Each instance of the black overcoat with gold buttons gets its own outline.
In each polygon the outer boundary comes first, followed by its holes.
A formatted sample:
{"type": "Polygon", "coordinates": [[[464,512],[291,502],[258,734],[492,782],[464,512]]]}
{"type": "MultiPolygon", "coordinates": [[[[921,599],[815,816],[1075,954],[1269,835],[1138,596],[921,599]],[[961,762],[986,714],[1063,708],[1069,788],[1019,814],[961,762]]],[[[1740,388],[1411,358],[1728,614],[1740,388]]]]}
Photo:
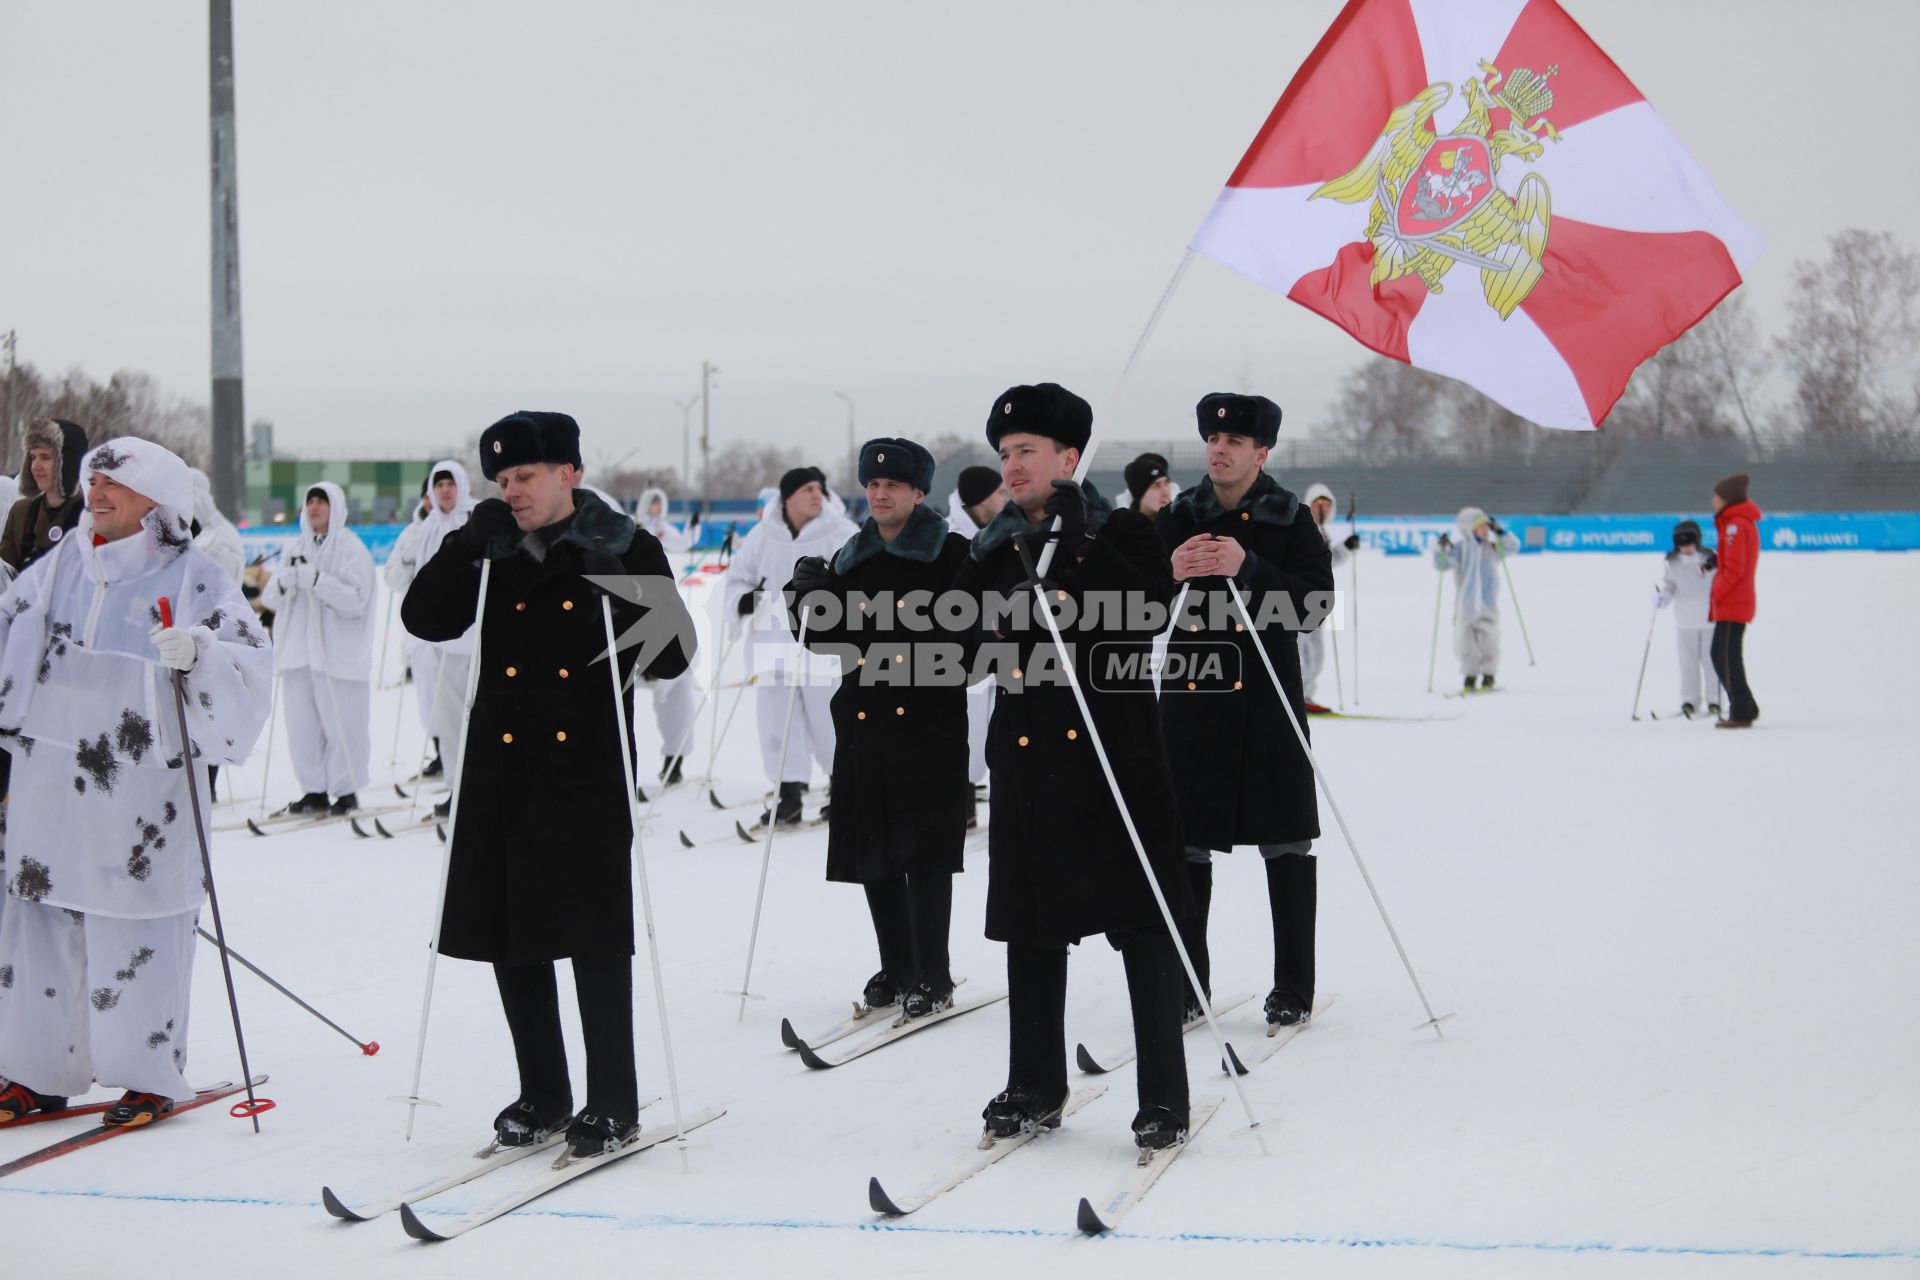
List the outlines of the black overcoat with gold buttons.
{"type": "MultiPolygon", "coordinates": [[[[1195,579],[1169,654],[1232,644],[1239,657],[1213,677],[1199,671],[1163,681],[1161,708],[1187,840],[1192,846],[1214,850],[1315,839],[1320,833],[1312,769],[1228,589],[1225,578],[1195,579]]],[[[1240,594],[1257,622],[1283,618],[1314,619],[1313,595],[1334,591],[1330,551],[1306,506],[1264,472],[1232,511],[1223,509],[1208,479],[1179,495],[1156,516],[1156,527],[1169,552],[1201,532],[1239,541],[1248,553],[1241,572],[1240,594]],[[1285,607],[1262,611],[1268,596],[1287,596],[1285,607]]],[[[1310,734],[1304,703],[1297,631],[1281,625],[1260,625],[1258,637],[1305,732],[1310,734]]]]}
{"type": "MultiPolygon", "coordinates": [[[[1066,681],[1035,681],[1037,651],[1055,652],[1045,621],[1036,616],[982,632],[981,663],[992,662],[998,646],[1015,645],[1019,658],[1013,673],[1003,670],[986,751],[992,780],[986,934],[990,939],[1035,944],[1069,943],[1094,934],[1161,928],[1164,922],[1066,681]]],[[[1116,652],[1145,651],[1155,633],[1105,615],[1097,628],[1065,631],[1090,710],[1155,876],[1176,919],[1193,913],[1178,811],[1161,725],[1151,689],[1116,680],[1107,657],[1116,652]]],[[[1078,557],[1058,556],[1046,575],[1054,588],[1078,599],[1096,591],[1168,605],[1174,592],[1168,554],[1145,516],[1116,509],[1078,557]]],[[[1018,593],[1029,578],[1022,547],[1038,562],[1039,536],[1012,503],[978,535],[955,587],[972,595],[1018,593]]]]}
{"type": "MultiPolygon", "coordinates": [[[[692,632],[660,542],[586,490],[575,490],[576,515],[537,558],[522,538],[495,541],[486,603],[474,655],[479,671],[461,768],[460,791],[440,938],[443,955],[502,964],[634,954],[631,866],[631,821],[608,665],[600,594],[581,574],[597,536],[630,574],[658,578],[668,587],[655,595],[642,585],[640,605],[613,600],[616,637],[650,608],[679,611],[667,624],[680,637],[692,632]]],[[[473,622],[481,565],[451,537],[416,576],[402,603],[402,620],[410,634],[429,642],[456,638],[473,622]]],[[[653,658],[643,675],[668,678],[687,670],[691,641],[671,643],[653,658]]],[[[622,686],[640,650],[621,654],[622,686]]],[[[624,695],[628,724],[633,724],[631,688],[624,695]]]]}
{"type": "MultiPolygon", "coordinates": [[[[871,517],[832,560],[830,584],[818,590],[836,598],[831,608],[808,604],[808,649],[840,656],[842,676],[831,706],[835,735],[826,879],[865,885],[909,873],[960,873],[970,795],[965,670],[975,630],[943,628],[931,604],[950,585],[968,555],[969,539],[951,532],[938,514],[924,505],[916,507],[893,544],[884,544],[871,517]],[[900,616],[908,605],[925,630],[912,627],[900,616]],[[941,679],[940,658],[953,662],[953,678],[941,679]],[[875,620],[876,610],[894,616],[875,620]]],[[[792,582],[786,588],[791,626],[799,627],[792,582]]]]}

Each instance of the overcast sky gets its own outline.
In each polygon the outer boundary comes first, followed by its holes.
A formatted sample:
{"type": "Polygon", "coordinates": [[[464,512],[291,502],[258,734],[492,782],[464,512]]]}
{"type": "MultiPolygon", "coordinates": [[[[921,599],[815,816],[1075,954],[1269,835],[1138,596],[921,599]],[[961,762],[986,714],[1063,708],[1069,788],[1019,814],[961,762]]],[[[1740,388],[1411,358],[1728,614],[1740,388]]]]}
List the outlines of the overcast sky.
{"type": "MultiPolygon", "coordinates": [[[[712,401],[714,438],[800,440],[834,463],[845,455],[846,392],[857,401],[859,435],[979,432],[995,394],[1011,383],[1056,379],[1100,404],[1195,228],[1287,81],[1340,7],[1336,0],[1194,3],[547,3],[237,2],[235,17],[247,417],[273,419],[282,449],[410,451],[462,439],[515,407],[565,409],[584,424],[589,463],[627,454],[678,464],[682,401],[696,393],[703,357],[723,368],[712,401]]],[[[20,358],[44,369],[149,370],[172,392],[208,399],[208,183],[206,5],[173,0],[0,0],[0,108],[7,168],[0,208],[0,327],[20,330],[20,358]]],[[[1880,0],[1568,0],[1566,5],[1637,84],[1770,247],[1746,286],[1765,326],[1778,328],[1793,259],[1815,256],[1840,226],[1892,229],[1919,242],[1920,170],[1905,144],[1920,4],[1880,0]]],[[[1281,296],[1198,259],[1107,427],[1116,438],[1187,432],[1200,394],[1245,383],[1282,403],[1290,435],[1322,423],[1341,375],[1369,356],[1346,336],[1281,296]]]]}

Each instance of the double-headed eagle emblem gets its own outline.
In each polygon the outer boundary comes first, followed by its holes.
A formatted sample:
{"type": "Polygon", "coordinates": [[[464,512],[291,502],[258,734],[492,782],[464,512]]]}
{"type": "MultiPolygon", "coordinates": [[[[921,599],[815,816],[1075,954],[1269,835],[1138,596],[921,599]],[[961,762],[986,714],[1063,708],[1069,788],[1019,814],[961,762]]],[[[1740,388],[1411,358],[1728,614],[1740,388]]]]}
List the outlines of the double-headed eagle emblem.
{"type": "Polygon", "coordinates": [[[1498,183],[1500,164],[1509,157],[1531,162],[1544,153],[1542,138],[1558,142],[1560,135],[1545,115],[1555,99],[1547,80],[1560,70],[1550,65],[1543,76],[1523,67],[1506,74],[1482,60],[1483,79],[1471,79],[1460,86],[1468,109],[1463,121],[1446,135],[1436,135],[1431,118],[1453,97],[1449,83],[1435,83],[1392,113],[1377,142],[1354,170],[1317,188],[1311,198],[1324,197],[1351,204],[1373,201],[1366,236],[1373,249],[1372,287],[1412,273],[1433,293],[1443,292],[1443,279],[1456,261],[1478,267],[1488,303],[1506,320],[1541,278],[1551,215],[1550,189],[1538,173],[1526,173],[1510,196],[1498,183]]]}

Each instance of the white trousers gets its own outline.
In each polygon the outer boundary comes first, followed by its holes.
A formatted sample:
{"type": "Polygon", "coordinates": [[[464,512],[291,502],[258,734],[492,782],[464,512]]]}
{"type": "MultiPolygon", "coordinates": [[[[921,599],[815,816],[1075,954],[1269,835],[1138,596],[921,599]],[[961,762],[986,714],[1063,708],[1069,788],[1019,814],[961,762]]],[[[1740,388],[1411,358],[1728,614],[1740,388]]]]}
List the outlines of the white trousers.
{"type": "Polygon", "coordinates": [[[423,644],[412,663],[421,722],[428,735],[438,739],[444,771],[441,776],[450,788],[456,775],[462,744],[460,737],[461,721],[471,660],[471,654],[452,654],[423,644]]]}
{"type": "Polygon", "coordinates": [[[0,921],[0,1075],[43,1094],[73,1097],[87,1092],[95,1081],[114,1089],[146,1092],[177,1100],[193,1093],[184,1076],[197,911],[146,920],[82,914],[15,898],[0,921]]]}
{"type": "Polygon", "coordinates": [[[1682,702],[1703,710],[1706,703],[1718,701],[1718,682],[1712,666],[1711,650],[1714,631],[1712,627],[1699,628],[1675,627],[1679,664],[1682,702]],[[1703,699],[1703,689],[1711,695],[1703,699]]]}
{"type": "Polygon", "coordinates": [[[1497,614],[1484,614],[1476,617],[1463,618],[1456,622],[1454,630],[1454,645],[1462,676],[1478,677],[1497,674],[1500,655],[1500,621],[1497,614]]]}
{"type": "Polygon", "coordinates": [[[368,682],[326,678],[322,673],[304,668],[281,673],[282,692],[289,751],[302,793],[324,793],[335,797],[364,790],[368,780],[370,693],[368,682]]]}
{"type": "Polygon", "coordinates": [[[994,694],[998,684],[990,679],[968,690],[967,700],[969,759],[969,779],[976,786],[985,779],[987,774],[986,749],[989,728],[994,706],[994,694]]]}
{"type": "Polygon", "coordinates": [[[656,723],[662,743],[662,756],[667,757],[686,756],[692,750],[697,704],[693,675],[690,670],[670,679],[648,679],[645,684],[652,697],[656,723]]]}
{"type": "Polygon", "coordinates": [[[1304,698],[1308,701],[1322,702],[1316,695],[1317,681],[1326,663],[1327,631],[1323,628],[1308,632],[1300,632],[1297,636],[1304,698]]]}
{"type": "Polygon", "coordinates": [[[835,685],[801,684],[793,706],[792,724],[784,760],[780,751],[786,723],[790,686],[777,683],[758,684],[756,698],[763,766],[771,782],[809,782],[812,776],[808,758],[809,752],[823,774],[831,776],[835,739],[830,707],[835,685]]]}

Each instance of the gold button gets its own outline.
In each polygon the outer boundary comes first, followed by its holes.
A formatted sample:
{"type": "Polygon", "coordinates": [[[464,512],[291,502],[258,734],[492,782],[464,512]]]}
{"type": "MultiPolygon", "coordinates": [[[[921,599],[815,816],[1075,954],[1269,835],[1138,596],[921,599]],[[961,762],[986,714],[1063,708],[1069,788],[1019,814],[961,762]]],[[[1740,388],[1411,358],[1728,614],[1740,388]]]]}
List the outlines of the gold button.
{"type": "Polygon", "coordinates": [[[1057,592],[1057,599],[1063,602],[1068,598],[1066,593],[1064,590],[1057,592]]]}
{"type": "Polygon", "coordinates": [[[1023,678],[1023,673],[1022,669],[1015,668],[1012,674],[1015,679],[1019,679],[1023,678]]]}
{"type": "Polygon", "coordinates": [[[1250,520],[1250,512],[1241,512],[1241,518],[1245,521],[1250,520]]]}
{"type": "Polygon", "coordinates": [[[857,713],[857,719],[863,721],[867,718],[867,714],[864,710],[857,713]]]}
{"type": "Polygon", "coordinates": [[[502,742],[505,744],[511,744],[513,741],[513,735],[510,733],[503,733],[502,738],[502,742]]]}
{"type": "Polygon", "coordinates": [[[1235,632],[1243,632],[1245,628],[1243,624],[1239,623],[1235,623],[1235,632]]]}
{"type": "Polygon", "coordinates": [[[1029,738],[1023,735],[1018,738],[1018,745],[1025,748],[1029,743],[1029,738]]]}
{"type": "Polygon", "coordinates": [[[557,741],[564,742],[567,740],[567,735],[565,731],[558,731],[555,736],[557,741]]]}
{"type": "Polygon", "coordinates": [[[1190,624],[1189,628],[1190,632],[1197,632],[1199,629],[1199,624],[1190,624]]]}
{"type": "Polygon", "coordinates": [[[517,668],[512,666],[505,667],[505,675],[509,678],[513,678],[517,676],[517,668]]]}
{"type": "Polygon", "coordinates": [[[907,657],[903,654],[897,654],[894,660],[898,663],[904,663],[907,657]]]}
{"type": "Polygon", "coordinates": [[[896,716],[903,716],[905,712],[904,706],[896,706],[896,716]]]}
{"type": "Polygon", "coordinates": [[[1067,732],[1066,736],[1069,741],[1077,740],[1077,730],[1069,729],[1067,732]]]}
{"type": "Polygon", "coordinates": [[[867,602],[861,601],[859,604],[859,609],[863,611],[867,608],[867,602]]]}
{"type": "Polygon", "coordinates": [[[563,679],[569,678],[570,674],[569,670],[565,668],[559,668],[558,673],[559,677],[563,679]]]}
{"type": "Polygon", "coordinates": [[[1236,680],[1233,686],[1235,690],[1241,690],[1243,686],[1242,687],[1242,682],[1236,680]]]}
{"type": "Polygon", "coordinates": [[[865,657],[861,657],[857,659],[857,666],[864,666],[865,662],[865,657]]]}
{"type": "Polygon", "coordinates": [[[905,600],[896,600],[896,609],[902,608],[905,600]]]}
{"type": "Polygon", "coordinates": [[[525,610],[526,606],[525,601],[515,603],[515,609],[517,612],[525,610]]]}
{"type": "Polygon", "coordinates": [[[1189,681],[1187,685],[1189,691],[1197,691],[1197,683],[1189,681]]]}
{"type": "Polygon", "coordinates": [[[570,600],[564,600],[562,603],[563,610],[569,611],[574,608],[574,602],[570,600]]]}

